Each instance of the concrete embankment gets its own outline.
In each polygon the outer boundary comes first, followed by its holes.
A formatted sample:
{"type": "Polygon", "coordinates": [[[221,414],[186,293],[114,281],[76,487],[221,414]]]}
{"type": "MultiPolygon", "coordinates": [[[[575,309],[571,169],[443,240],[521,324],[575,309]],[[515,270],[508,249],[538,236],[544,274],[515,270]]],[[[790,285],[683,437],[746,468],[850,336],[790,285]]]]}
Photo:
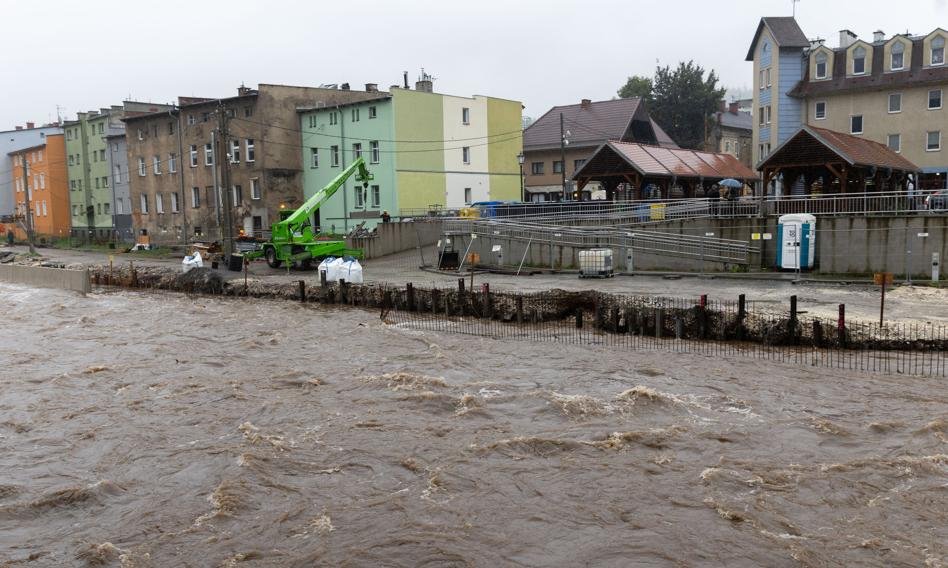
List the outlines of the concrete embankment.
{"type": "Polygon", "coordinates": [[[0,281],[46,288],[56,288],[84,293],[91,290],[89,269],[72,269],[12,264],[0,265],[0,281]]]}

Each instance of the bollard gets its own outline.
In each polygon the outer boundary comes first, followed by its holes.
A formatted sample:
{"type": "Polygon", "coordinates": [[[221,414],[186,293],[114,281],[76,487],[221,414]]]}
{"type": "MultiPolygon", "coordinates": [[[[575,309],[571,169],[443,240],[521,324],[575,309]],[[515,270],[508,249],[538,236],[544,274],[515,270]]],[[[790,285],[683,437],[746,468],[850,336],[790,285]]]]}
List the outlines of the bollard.
{"type": "Polygon", "coordinates": [[[523,297],[519,295],[516,299],[516,316],[518,324],[523,324],[523,297]]]}
{"type": "Polygon", "coordinates": [[[306,302],[306,284],[304,280],[298,280],[299,294],[299,298],[300,302],[306,302]]]}
{"type": "Polygon", "coordinates": [[[408,312],[414,311],[415,300],[413,284],[410,282],[406,284],[407,308],[408,312]]]}
{"type": "Polygon", "coordinates": [[[740,294],[738,300],[738,305],[737,338],[740,340],[744,340],[745,336],[745,327],[744,322],[746,318],[746,298],[745,294],[740,294]]]}
{"type": "Polygon", "coordinates": [[[837,325],[838,342],[840,347],[845,347],[846,341],[846,333],[845,310],[845,304],[839,304],[838,311],[838,327],[837,325]]]}

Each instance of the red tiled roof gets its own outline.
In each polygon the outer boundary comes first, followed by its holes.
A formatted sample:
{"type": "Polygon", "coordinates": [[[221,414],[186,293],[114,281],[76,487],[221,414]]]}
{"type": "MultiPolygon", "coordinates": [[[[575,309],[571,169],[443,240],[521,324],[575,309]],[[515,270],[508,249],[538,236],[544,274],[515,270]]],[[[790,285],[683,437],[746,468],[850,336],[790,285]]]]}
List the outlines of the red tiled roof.
{"type": "Polygon", "coordinates": [[[858,166],[872,166],[908,172],[919,171],[918,167],[900,154],[893,151],[884,144],[861,137],[826,129],[809,126],[805,126],[789,138],[761,163],[761,168],[766,164],[784,159],[782,150],[786,147],[790,147],[792,142],[798,144],[797,140],[802,136],[808,136],[850,164],[858,166]]]}
{"type": "Polygon", "coordinates": [[[718,179],[732,178],[740,180],[749,180],[758,179],[757,175],[733,156],[729,154],[705,152],[692,150],[664,148],[641,144],[616,141],[610,141],[597,150],[576,175],[587,174],[594,177],[595,173],[585,170],[595,168],[595,158],[604,151],[613,152],[623,158],[627,164],[644,176],[701,178],[718,179]]]}

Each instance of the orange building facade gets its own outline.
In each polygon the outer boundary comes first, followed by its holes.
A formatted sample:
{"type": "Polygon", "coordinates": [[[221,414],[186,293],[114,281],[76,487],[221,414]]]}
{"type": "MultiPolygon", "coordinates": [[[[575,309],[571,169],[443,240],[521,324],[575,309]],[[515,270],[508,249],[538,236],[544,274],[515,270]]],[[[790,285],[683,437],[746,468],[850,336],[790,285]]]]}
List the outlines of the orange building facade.
{"type": "MultiPolygon", "coordinates": [[[[13,163],[12,175],[17,217],[26,222],[26,204],[28,198],[37,242],[69,237],[71,217],[64,137],[62,133],[47,136],[44,144],[10,153],[13,163]]],[[[18,223],[16,235],[19,239],[26,237],[18,223]]]]}

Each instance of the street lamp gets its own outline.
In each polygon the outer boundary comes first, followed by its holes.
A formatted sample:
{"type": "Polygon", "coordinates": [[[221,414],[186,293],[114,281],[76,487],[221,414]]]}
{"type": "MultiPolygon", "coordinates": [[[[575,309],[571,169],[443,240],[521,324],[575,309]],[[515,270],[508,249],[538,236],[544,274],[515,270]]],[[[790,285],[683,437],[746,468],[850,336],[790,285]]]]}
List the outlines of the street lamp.
{"type": "Polygon", "coordinates": [[[523,152],[521,151],[517,156],[518,161],[520,170],[520,182],[521,202],[526,202],[524,189],[524,185],[523,166],[525,159],[523,152]]]}

